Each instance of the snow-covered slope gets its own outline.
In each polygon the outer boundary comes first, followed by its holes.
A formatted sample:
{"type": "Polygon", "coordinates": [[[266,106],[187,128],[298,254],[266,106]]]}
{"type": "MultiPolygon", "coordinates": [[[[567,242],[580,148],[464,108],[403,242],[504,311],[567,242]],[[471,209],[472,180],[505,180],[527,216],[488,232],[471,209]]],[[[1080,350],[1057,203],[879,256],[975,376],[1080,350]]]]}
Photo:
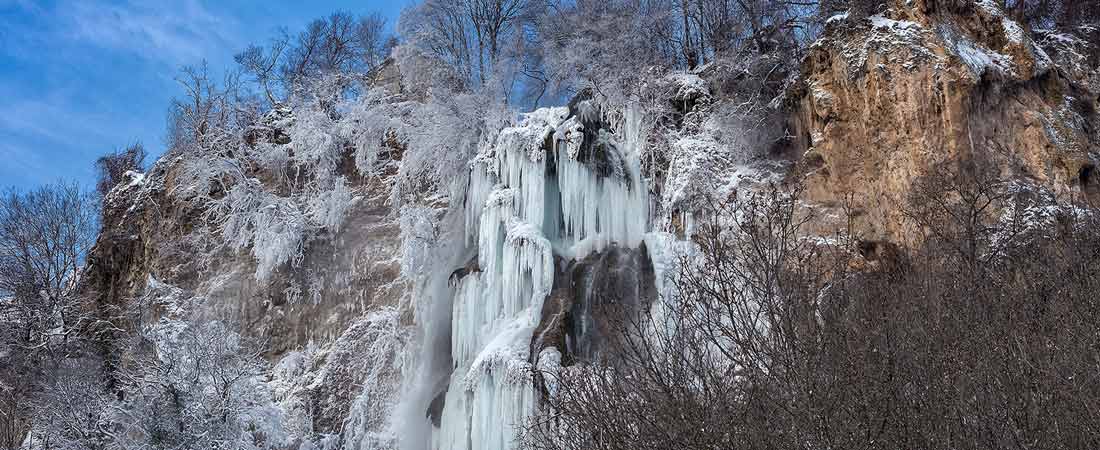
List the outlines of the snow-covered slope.
{"type": "Polygon", "coordinates": [[[251,367],[237,420],[241,448],[467,450],[515,448],[520,430],[552,391],[551,373],[604,352],[615,316],[641,310],[669,288],[666,281],[712,203],[742,197],[770,184],[805,185],[806,206],[840,220],[840,208],[850,208],[870,240],[900,240],[904,232],[898,210],[914,180],[977,151],[988,151],[1005,175],[1054,193],[1096,195],[1098,178],[1097,70],[1082,38],[1045,32],[1036,41],[987,1],[971,4],[973,15],[927,14],[919,8],[893,9],[866,19],[837,15],[802,63],[802,74],[782,73],[774,57],[734,62],[718,60],[696,70],[656,74],[625,104],[614,104],[584,90],[567,106],[540,109],[516,118],[505,108],[479,107],[473,94],[446,106],[377,90],[332,111],[309,104],[279,105],[225,148],[170,153],[145,174],[132,174],[106,197],[103,233],[90,255],[85,287],[105,321],[126,310],[125,327],[103,331],[105,349],[123,370],[137,361],[173,361],[177,336],[216,336],[238,353],[254,352],[258,358],[232,364],[251,367]],[[761,73],[769,84],[788,86],[784,97],[748,101],[737,95],[747,75],[761,73]]]}

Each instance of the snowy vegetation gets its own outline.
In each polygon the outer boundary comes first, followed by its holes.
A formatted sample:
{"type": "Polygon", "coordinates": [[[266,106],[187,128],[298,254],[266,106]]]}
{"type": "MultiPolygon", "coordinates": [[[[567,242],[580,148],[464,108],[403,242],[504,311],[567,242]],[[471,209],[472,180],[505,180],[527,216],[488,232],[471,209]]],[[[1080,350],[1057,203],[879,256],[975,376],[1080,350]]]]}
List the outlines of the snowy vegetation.
{"type": "MultiPolygon", "coordinates": [[[[178,74],[185,95],[169,106],[168,152],[148,168],[138,144],[99,159],[98,197],[64,184],[0,198],[0,449],[426,449],[907,448],[1094,447],[1100,445],[1096,361],[1097,212],[1095,206],[1059,198],[1031,181],[1003,182],[979,159],[942,182],[921,179],[902,208],[914,225],[912,249],[820,226],[789,174],[796,159],[784,154],[798,138],[788,120],[799,88],[825,103],[828,92],[801,84],[799,62],[824,30],[861,30],[867,38],[849,47],[851,61],[867,59],[869,46],[908,47],[934,32],[952,38],[952,56],[979,79],[1013,71],[1010,59],[942,29],[889,15],[896,3],[874,0],[654,0],[640,1],[420,0],[406,7],[392,37],[382,17],[336,13],[237,53],[238,69],[218,78],[201,65],[178,74]],[[606,260],[622,266],[594,276],[606,260]]],[[[944,8],[988,8],[1008,37],[1074,77],[1095,76],[1096,56],[1082,52],[1100,16],[1071,2],[955,0],[944,8]]],[[[1079,169],[1079,191],[1096,185],[1095,162],[1079,169]]]]}

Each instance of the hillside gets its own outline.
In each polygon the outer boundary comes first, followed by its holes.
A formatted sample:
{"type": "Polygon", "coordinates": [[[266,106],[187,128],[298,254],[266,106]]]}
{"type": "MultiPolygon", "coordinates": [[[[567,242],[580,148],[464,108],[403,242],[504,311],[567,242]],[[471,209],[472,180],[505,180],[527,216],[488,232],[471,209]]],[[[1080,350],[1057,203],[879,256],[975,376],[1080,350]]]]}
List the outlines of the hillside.
{"type": "Polygon", "coordinates": [[[1051,322],[1086,328],[1097,312],[1084,306],[1098,285],[1095,206],[1100,197],[1100,27],[1044,28],[1023,23],[995,1],[896,0],[876,14],[842,13],[821,18],[815,40],[790,50],[721,53],[690,67],[650,65],[605,73],[584,58],[605,58],[629,44],[626,38],[545,56],[571,75],[608,82],[578,85],[564,105],[523,111],[477,89],[455,88],[447,65],[410,44],[399,44],[363,81],[324,77],[313,94],[274,101],[248,121],[228,118],[236,108],[228,97],[208,97],[210,120],[183,130],[177,145],[142,173],[131,172],[103,198],[101,229],[79,278],[84,344],[66,355],[63,376],[89,382],[73,417],[27,417],[19,430],[21,448],[509,449],[520,448],[676,448],[787,448],[1001,448],[1012,434],[1021,448],[1065,448],[1098,443],[1098,416],[1069,398],[1095,399],[1100,387],[1093,363],[1095,335],[1058,335],[1051,322]],[[1018,336],[1021,349],[1046,335],[1050,347],[1026,354],[1052,366],[1023,391],[1034,401],[1015,410],[1015,395],[972,353],[924,355],[917,347],[982,350],[1001,329],[977,336],[905,318],[934,317],[903,295],[933,294],[922,286],[957,285],[919,277],[922,260],[944,268],[988,262],[990,283],[927,301],[940,313],[989,293],[1011,309],[966,310],[968,320],[1036,333],[1018,336]],[[1058,249],[1068,235],[1077,258],[1043,264],[1068,287],[1034,286],[1034,292],[1059,292],[1051,300],[1019,287],[1039,273],[1004,266],[1022,253],[1046,262],[1034,248],[1058,249]],[[982,247],[955,261],[940,228],[975,195],[968,236],[982,247]],[[746,295],[751,301],[705,309],[707,295],[746,295]],[[883,391],[829,392],[861,384],[837,380],[883,380],[883,391]],[[781,408],[735,406],[779,392],[781,408]],[[832,322],[896,328],[829,333],[832,322]],[[965,395],[943,399],[932,386],[947,379],[965,395]],[[1073,425],[1047,409],[1077,410],[1073,425]],[[886,354],[897,371],[876,379],[886,354]],[[1051,388],[1053,373],[1079,381],[1051,388]],[[353,96],[331,86],[359,86],[353,96]],[[867,401],[864,410],[844,401],[867,401]]]}

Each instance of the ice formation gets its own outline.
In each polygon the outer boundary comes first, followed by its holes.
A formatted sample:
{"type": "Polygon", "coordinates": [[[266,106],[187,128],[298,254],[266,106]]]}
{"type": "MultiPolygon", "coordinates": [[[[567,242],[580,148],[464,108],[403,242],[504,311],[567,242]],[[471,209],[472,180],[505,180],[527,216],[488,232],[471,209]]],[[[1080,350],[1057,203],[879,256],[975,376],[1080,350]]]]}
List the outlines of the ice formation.
{"type": "Polygon", "coordinates": [[[559,157],[557,167],[564,231],[564,235],[574,241],[571,255],[580,258],[590,253],[604,249],[613,242],[628,247],[635,247],[639,244],[646,229],[646,221],[630,213],[647,210],[647,194],[641,191],[637,167],[631,168],[629,182],[608,177],[599,177],[581,163],[566,157],[559,157]]]}
{"type": "Polygon", "coordinates": [[[504,450],[514,448],[519,427],[537,409],[533,375],[536,370],[551,370],[561,353],[542,351],[548,357],[533,361],[530,348],[533,333],[540,320],[543,302],[553,287],[555,255],[565,259],[579,258],[612,245],[639,247],[648,229],[648,191],[640,174],[638,114],[629,109],[616,136],[598,129],[598,155],[581,155],[585,126],[565,108],[544,108],[527,115],[518,126],[504,130],[493,145],[485,147],[471,164],[465,202],[465,244],[477,250],[477,268],[453,282],[450,353],[453,366],[438,427],[431,438],[433,448],[441,450],[504,450]],[[600,172],[586,158],[602,158],[611,169],[600,172]]]}

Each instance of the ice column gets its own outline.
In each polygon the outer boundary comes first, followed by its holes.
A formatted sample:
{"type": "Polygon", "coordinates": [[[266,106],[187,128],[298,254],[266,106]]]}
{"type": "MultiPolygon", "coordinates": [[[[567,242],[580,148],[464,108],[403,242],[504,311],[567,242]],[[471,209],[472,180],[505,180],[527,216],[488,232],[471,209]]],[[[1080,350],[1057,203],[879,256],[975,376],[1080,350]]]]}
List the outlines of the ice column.
{"type": "MultiPolygon", "coordinates": [[[[431,438],[436,450],[513,450],[523,422],[535,412],[536,400],[530,351],[533,332],[539,323],[543,302],[553,287],[555,250],[547,236],[553,238],[564,258],[578,258],[613,244],[634,248],[641,243],[648,224],[648,194],[640,172],[637,135],[616,143],[604,132],[600,148],[614,153],[604,155],[617,163],[614,176],[600,176],[577,157],[578,139],[583,136],[579,120],[566,120],[568,109],[552,108],[533,112],[520,126],[504,130],[492,148],[483,149],[471,166],[465,206],[466,245],[477,247],[478,268],[454,283],[451,330],[451,354],[454,366],[444,403],[440,428],[431,438]],[[552,158],[554,164],[548,177],[547,161],[552,158]]],[[[629,114],[623,130],[634,133],[629,114]]]]}

